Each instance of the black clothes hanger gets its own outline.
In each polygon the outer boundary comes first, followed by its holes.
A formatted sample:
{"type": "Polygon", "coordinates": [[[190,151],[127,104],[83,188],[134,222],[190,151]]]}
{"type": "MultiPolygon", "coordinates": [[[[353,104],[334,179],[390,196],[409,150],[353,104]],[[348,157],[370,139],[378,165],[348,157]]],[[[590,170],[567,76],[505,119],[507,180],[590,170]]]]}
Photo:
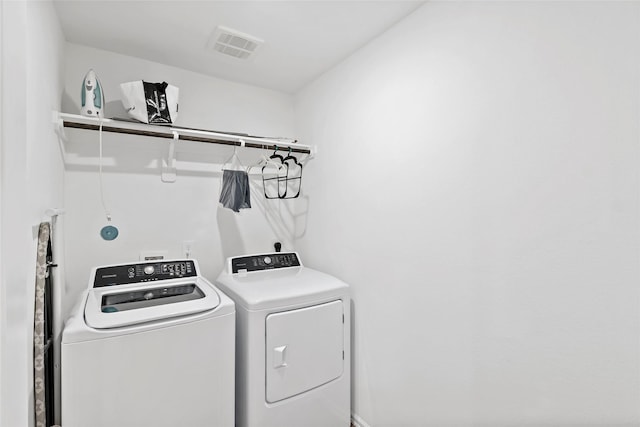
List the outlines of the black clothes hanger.
{"type": "Polygon", "coordinates": [[[296,157],[291,154],[292,150],[291,151],[291,147],[289,147],[288,153],[286,157],[284,157],[282,161],[283,163],[289,160],[291,160],[297,165],[301,166],[296,157]]]}
{"type": "Polygon", "coordinates": [[[287,166],[287,174],[285,183],[286,187],[285,193],[280,199],[290,199],[299,197],[301,189],[301,184],[303,165],[299,163],[297,158],[291,154],[291,147],[289,147],[289,151],[287,156],[281,162],[287,166]],[[290,189],[294,191],[289,192],[290,189]]]}
{"type": "Polygon", "coordinates": [[[269,158],[274,165],[280,164],[280,167],[276,171],[276,176],[265,177],[265,170],[269,164],[265,164],[262,168],[263,191],[266,199],[279,199],[286,198],[287,190],[288,164],[286,163],[281,155],[277,154],[278,146],[276,145],[273,153],[269,158]],[[276,190],[271,189],[274,185],[276,186],[276,190]],[[284,175],[282,172],[284,169],[284,175]]]}
{"type": "Polygon", "coordinates": [[[282,155],[276,154],[279,148],[276,144],[273,154],[268,158],[275,160],[279,160],[280,162],[280,163],[284,164],[284,159],[282,155]]]}

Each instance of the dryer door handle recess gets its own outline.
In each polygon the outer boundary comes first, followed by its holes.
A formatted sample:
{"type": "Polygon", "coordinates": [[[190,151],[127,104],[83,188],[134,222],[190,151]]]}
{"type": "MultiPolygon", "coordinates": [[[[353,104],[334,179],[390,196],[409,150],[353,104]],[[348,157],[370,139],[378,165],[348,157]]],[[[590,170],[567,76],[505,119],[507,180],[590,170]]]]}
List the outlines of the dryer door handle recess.
{"type": "Polygon", "coordinates": [[[287,346],[286,345],[282,346],[276,347],[273,350],[273,368],[275,369],[288,366],[287,365],[286,360],[286,352],[287,346]]]}

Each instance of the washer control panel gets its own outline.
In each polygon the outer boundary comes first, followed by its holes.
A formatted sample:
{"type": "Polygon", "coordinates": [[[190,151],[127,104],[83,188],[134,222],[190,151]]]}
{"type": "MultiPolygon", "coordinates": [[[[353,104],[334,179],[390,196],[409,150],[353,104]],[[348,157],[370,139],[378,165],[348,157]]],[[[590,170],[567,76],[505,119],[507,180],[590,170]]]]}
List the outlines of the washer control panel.
{"type": "Polygon", "coordinates": [[[119,285],[154,281],[197,276],[196,269],[193,261],[189,260],[173,261],[119,265],[97,268],[93,285],[94,288],[119,285]]]}
{"type": "Polygon", "coordinates": [[[273,269],[292,267],[298,267],[301,265],[298,257],[296,253],[272,253],[268,254],[255,255],[232,258],[231,263],[232,273],[259,271],[273,269]]]}

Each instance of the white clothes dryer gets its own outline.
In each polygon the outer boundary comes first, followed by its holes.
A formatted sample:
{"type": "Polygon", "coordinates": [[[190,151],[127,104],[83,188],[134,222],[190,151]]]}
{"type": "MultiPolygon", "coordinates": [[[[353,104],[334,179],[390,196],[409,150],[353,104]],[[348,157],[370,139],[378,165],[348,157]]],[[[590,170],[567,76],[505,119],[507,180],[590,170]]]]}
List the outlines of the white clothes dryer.
{"type": "Polygon", "coordinates": [[[337,278],[303,266],[297,253],[272,253],[228,258],[226,269],[217,279],[216,285],[235,301],[237,317],[236,358],[236,427],[348,427],[350,423],[350,299],[348,286],[337,278]]]}
{"type": "Polygon", "coordinates": [[[92,269],[89,285],[64,327],[62,341],[61,417],[64,427],[205,427],[234,427],[235,306],[231,300],[200,275],[197,263],[192,259],[105,266],[92,269]]]}

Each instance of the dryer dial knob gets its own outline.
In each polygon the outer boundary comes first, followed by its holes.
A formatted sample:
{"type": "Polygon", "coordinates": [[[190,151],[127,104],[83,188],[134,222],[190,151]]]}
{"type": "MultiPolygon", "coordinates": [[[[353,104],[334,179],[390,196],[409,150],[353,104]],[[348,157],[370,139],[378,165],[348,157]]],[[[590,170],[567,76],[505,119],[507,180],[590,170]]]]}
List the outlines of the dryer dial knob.
{"type": "Polygon", "coordinates": [[[144,273],[148,275],[150,275],[154,273],[155,271],[155,269],[153,265],[148,265],[144,267],[144,273]]]}
{"type": "Polygon", "coordinates": [[[269,256],[265,256],[263,260],[266,265],[270,265],[272,261],[272,260],[269,256]]]}

